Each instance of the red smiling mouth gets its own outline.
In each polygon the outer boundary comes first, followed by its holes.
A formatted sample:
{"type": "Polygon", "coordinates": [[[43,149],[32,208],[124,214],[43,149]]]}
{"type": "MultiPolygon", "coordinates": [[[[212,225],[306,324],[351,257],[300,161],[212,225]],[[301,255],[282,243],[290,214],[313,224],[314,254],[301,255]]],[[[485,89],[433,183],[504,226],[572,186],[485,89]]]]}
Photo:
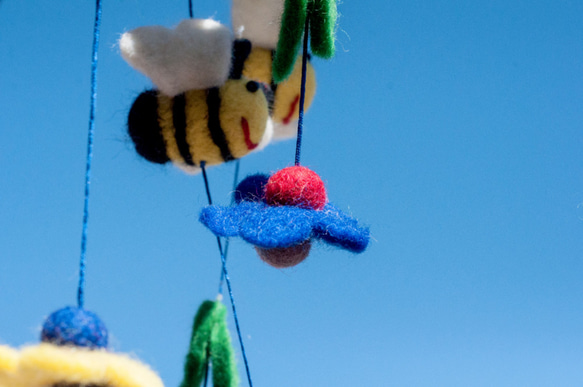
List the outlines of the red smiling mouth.
{"type": "Polygon", "coordinates": [[[288,124],[289,124],[294,113],[299,102],[301,96],[297,95],[290,105],[290,109],[287,116],[283,118],[283,123],[287,125],[288,124]]]}
{"type": "Polygon", "coordinates": [[[250,136],[250,131],[248,121],[243,116],[241,119],[241,124],[243,131],[245,139],[245,142],[248,149],[251,150],[255,149],[258,145],[258,143],[255,143],[251,141],[250,136]]]}

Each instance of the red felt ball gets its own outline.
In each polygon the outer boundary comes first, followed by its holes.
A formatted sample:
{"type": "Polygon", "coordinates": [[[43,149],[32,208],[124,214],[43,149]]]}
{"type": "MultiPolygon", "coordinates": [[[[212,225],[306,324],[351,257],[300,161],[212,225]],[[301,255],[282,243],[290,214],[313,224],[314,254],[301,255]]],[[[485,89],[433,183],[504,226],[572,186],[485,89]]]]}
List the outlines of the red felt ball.
{"type": "Polygon", "coordinates": [[[260,258],[271,266],[277,268],[286,268],[294,266],[303,261],[309,254],[311,247],[311,242],[308,240],[298,245],[289,247],[265,249],[257,246],[255,248],[260,258]]]}
{"type": "Polygon", "coordinates": [[[293,166],[281,170],[272,175],[269,179],[265,187],[265,199],[268,204],[274,206],[282,205],[295,206],[308,209],[320,210],[323,209],[327,201],[327,197],[324,184],[320,177],[313,171],[305,167],[299,166],[293,166]]]}

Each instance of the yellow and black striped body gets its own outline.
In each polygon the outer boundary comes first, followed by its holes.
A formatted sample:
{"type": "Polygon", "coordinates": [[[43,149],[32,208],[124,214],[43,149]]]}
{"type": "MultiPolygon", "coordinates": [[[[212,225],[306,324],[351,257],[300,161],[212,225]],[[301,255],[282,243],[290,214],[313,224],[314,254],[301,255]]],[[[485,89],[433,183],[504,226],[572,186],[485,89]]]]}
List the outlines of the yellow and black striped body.
{"type": "Polygon", "coordinates": [[[149,161],[162,164],[170,161],[188,172],[198,172],[202,162],[209,166],[240,158],[252,151],[265,139],[268,116],[267,99],[257,83],[244,78],[227,80],[223,86],[204,90],[190,90],[171,98],[154,90],[146,91],[137,98],[130,110],[128,121],[128,131],[136,147],[137,152],[149,161]]]}
{"type": "MultiPolygon", "coordinates": [[[[243,75],[248,78],[270,86],[274,95],[270,107],[272,119],[276,123],[280,123],[287,124],[298,119],[299,115],[299,105],[301,81],[301,69],[302,61],[300,55],[297,59],[292,73],[285,81],[278,84],[274,84],[272,76],[272,60],[274,51],[258,47],[252,47],[251,51],[244,62],[243,75]]],[[[306,72],[306,91],[304,109],[307,110],[312,103],[315,93],[316,86],[315,73],[314,68],[308,60],[306,72]]]]}

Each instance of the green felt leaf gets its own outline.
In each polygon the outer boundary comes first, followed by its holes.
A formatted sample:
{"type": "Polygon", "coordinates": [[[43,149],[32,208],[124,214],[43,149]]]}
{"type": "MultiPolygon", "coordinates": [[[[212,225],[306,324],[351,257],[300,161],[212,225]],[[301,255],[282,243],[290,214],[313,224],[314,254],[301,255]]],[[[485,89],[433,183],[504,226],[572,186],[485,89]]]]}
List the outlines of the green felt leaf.
{"type": "Polygon", "coordinates": [[[275,53],[272,68],[273,78],[276,83],[283,81],[289,76],[293,69],[304,31],[307,14],[308,0],[286,0],[284,6],[278,43],[275,53]]]}
{"type": "Polygon", "coordinates": [[[335,52],[335,47],[334,43],[337,17],[337,9],[336,0],[312,0],[309,7],[310,27],[310,40],[312,52],[315,55],[327,59],[332,58],[335,52]]]}
{"type": "Polygon", "coordinates": [[[213,370],[213,387],[236,387],[238,384],[238,376],[233,349],[232,350],[231,340],[226,321],[226,308],[221,304],[222,308],[218,313],[219,315],[216,321],[216,325],[211,337],[211,351],[213,370]]]}
{"type": "Polygon", "coordinates": [[[238,383],[238,376],[230,336],[226,322],[226,307],[220,302],[206,301],[201,304],[195,316],[191,338],[189,352],[186,357],[184,377],[180,387],[199,387],[203,381],[206,368],[210,360],[212,367],[214,387],[236,387],[238,383]]]}

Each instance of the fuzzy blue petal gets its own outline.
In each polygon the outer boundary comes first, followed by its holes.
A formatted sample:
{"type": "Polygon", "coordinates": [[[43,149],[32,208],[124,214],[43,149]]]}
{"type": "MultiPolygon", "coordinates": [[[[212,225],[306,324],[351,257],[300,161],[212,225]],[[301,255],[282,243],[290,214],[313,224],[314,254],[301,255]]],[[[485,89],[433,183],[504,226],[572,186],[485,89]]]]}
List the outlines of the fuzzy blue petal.
{"type": "Polygon", "coordinates": [[[363,252],[368,245],[370,233],[368,228],[359,226],[357,221],[330,204],[326,205],[322,211],[318,211],[289,206],[269,206],[262,202],[252,202],[244,201],[233,207],[208,206],[203,209],[200,216],[200,221],[212,231],[216,236],[229,237],[239,236],[249,243],[264,248],[279,248],[297,245],[311,238],[319,239],[329,244],[357,253],[363,252]]]}
{"type": "Polygon", "coordinates": [[[271,207],[263,204],[263,208],[258,211],[247,212],[241,221],[239,232],[242,238],[252,244],[264,248],[277,248],[293,246],[301,243],[309,239],[312,233],[313,211],[295,207],[287,206],[271,207]]]}
{"type": "Polygon", "coordinates": [[[370,233],[368,228],[359,226],[357,220],[349,216],[330,204],[327,204],[323,210],[315,212],[313,226],[313,235],[329,244],[341,247],[352,252],[357,253],[363,252],[367,247],[370,237],[370,233]]]}
{"type": "Polygon", "coordinates": [[[238,206],[236,207],[225,207],[213,205],[203,208],[199,218],[199,221],[212,231],[215,235],[225,237],[234,237],[239,235],[239,226],[241,211],[238,206]]]}

